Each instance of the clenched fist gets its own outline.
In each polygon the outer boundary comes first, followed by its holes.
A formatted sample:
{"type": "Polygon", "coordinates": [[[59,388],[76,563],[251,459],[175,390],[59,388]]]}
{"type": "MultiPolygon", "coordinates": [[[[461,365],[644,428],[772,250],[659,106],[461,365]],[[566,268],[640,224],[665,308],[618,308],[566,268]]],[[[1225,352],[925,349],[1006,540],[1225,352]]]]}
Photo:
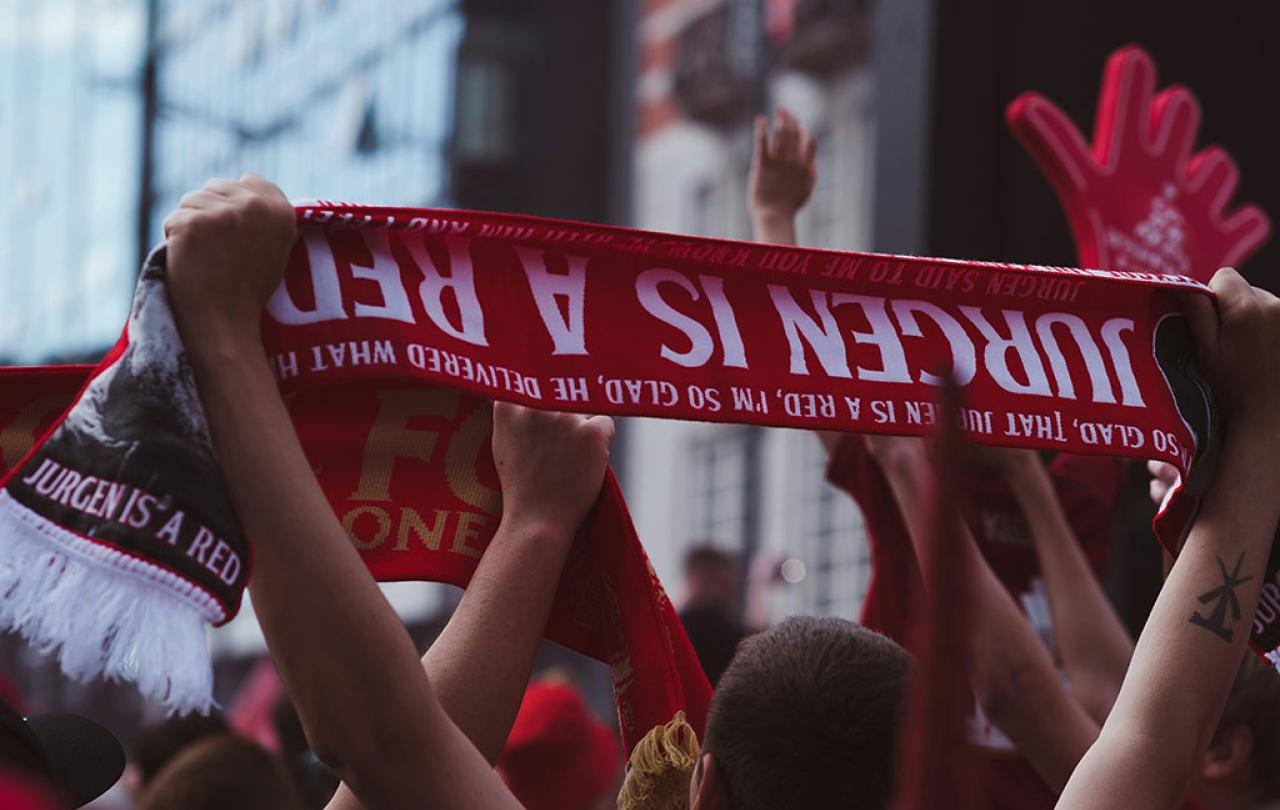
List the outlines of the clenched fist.
{"type": "Polygon", "coordinates": [[[257,339],[262,308],[281,281],[297,231],[294,210],[283,193],[273,184],[256,175],[246,174],[237,181],[211,179],[202,190],[184,195],[179,206],[164,222],[170,299],[189,349],[197,349],[209,340],[225,337],[257,339]]]}
{"type": "Polygon", "coordinates": [[[587,416],[538,410],[504,402],[494,404],[493,455],[502,490],[504,520],[518,520],[524,528],[571,538],[594,504],[600,491],[615,430],[613,420],[606,416],[587,416]]]}

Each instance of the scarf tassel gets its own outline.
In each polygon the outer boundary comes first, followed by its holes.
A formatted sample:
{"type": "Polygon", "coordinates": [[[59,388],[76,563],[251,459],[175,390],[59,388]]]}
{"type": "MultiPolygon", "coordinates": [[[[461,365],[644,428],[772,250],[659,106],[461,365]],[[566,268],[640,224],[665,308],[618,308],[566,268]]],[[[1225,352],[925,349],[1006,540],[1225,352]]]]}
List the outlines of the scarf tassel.
{"type": "Polygon", "coordinates": [[[207,643],[206,611],[173,593],[175,576],[146,562],[74,534],[39,516],[0,490],[0,628],[18,632],[41,653],[56,654],[63,672],[81,683],[98,677],[135,682],[144,697],[165,702],[172,711],[183,714],[193,711],[206,712],[215,706],[212,696],[213,675],[207,643]]]}
{"type": "Polygon", "coordinates": [[[652,728],[635,746],[628,761],[625,779],[617,803],[618,810],[688,810],[691,777],[700,756],[700,748],[696,733],[687,720],[684,711],[679,711],[669,723],[652,728]]]}

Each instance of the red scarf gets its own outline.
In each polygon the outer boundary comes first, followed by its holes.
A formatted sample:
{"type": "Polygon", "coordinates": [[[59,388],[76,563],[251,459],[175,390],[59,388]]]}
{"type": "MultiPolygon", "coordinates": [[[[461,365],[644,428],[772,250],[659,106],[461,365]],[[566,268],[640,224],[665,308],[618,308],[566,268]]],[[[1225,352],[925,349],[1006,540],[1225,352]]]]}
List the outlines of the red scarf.
{"type": "MultiPolygon", "coordinates": [[[[377,577],[466,583],[497,523],[499,496],[489,453],[487,397],[564,410],[922,436],[932,431],[936,383],[948,369],[961,385],[963,433],[977,442],[1167,460],[1187,471],[1208,445],[1211,411],[1206,391],[1194,375],[1177,293],[1210,294],[1188,278],[781,248],[508,215],[319,204],[298,209],[302,235],[265,317],[264,340],[302,441],[332,506],[377,577]]],[[[200,411],[181,363],[155,373],[165,323],[143,290],[163,277],[154,266],[143,274],[130,326],[60,430],[20,462],[22,451],[86,379],[86,369],[10,369],[0,375],[4,462],[13,466],[0,497],[3,542],[0,620],[48,648],[60,648],[68,673],[136,678],[145,692],[198,706],[205,683],[189,659],[204,640],[176,642],[194,620],[224,621],[234,614],[251,565],[201,437],[200,411]],[[133,442],[127,454],[103,452],[100,434],[133,442]],[[115,579],[133,583],[124,592],[101,584],[115,579]]],[[[700,732],[710,690],[637,538],[612,475],[565,568],[547,637],[611,664],[628,752],[644,733],[683,709],[700,732]]],[[[1193,499],[1179,496],[1176,513],[1185,520],[1193,499]]],[[[1178,526],[1166,526],[1165,541],[1176,549],[1178,526]]]]}

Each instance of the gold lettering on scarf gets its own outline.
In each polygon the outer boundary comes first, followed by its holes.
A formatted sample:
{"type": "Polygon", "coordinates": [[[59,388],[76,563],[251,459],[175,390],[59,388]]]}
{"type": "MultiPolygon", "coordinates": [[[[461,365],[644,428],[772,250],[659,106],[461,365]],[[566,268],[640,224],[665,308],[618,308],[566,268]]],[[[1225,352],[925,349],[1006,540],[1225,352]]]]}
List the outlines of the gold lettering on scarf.
{"type": "Polygon", "coordinates": [[[363,551],[374,549],[381,545],[389,536],[391,528],[391,520],[386,510],[375,506],[361,506],[347,512],[343,517],[342,522],[343,526],[356,548],[363,551]],[[363,538],[356,532],[356,523],[363,515],[371,515],[375,520],[377,528],[373,535],[367,538],[363,538]]]}
{"type": "Polygon", "coordinates": [[[476,473],[480,463],[480,454],[487,452],[486,442],[492,434],[492,408],[487,402],[483,402],[471,412],[448,440],[446,451],[446,473],[449,486],[454,495],[464,502],[491,516],[498,516],[501,512],[501,494],[499,490],[487,486],[480,481],[476,473]]]}
{"type": "Polygon", "coordinates": [[[469,542],[479,537],[489,520],[486,516],[467,512],[458,512],[458,520],[450,550],[454,552],[478,559],[483,553],[483,547],[472,546],[469,542]]]}
{"type": "Polygon", "coordinates": [[[38,398],[28,404],[14,416],[12,420],[0,430],[0,462],[4,467],[0,470],[0,474],[6,472],[20,462],[31,449],[36,439],[36,430],[42,420],[65,410],[72,398],[70,394],[55,394],[38,398]]]}
{"type": "Polygon", "coordinates": [[[447,551],[475,559],[482,555],[485,545],[476,542],[487,537],[492,520],[492,516],[466,511],[435,509],[430,524],[414,508],[402,507],[398,516],[384,507],[373,505],[361,505],[346,511],[340,520],[354,546],[361,551],[369,551],[383,546],[394,532],[395,542],[391,548],[396,551],[410,551],[414,542],[420,542],[427,550],[439,551],[446,533],[450,539],[447,551]]]}
{"type": "Polygon", "coordinates": [[[400,520],[397,532],[397,538],[394,549],[398,551],[404,551],[408,549],[411,534],[428,549],[437,551],[440,547],[440,541],[449,518],[449,511],[440,509],[434,510],[434,522],[429,527],[417,511],[408,507],[402,507],[400,511],[400,520]]]}
{"type": "Polygon", "coordinates": [[[456,413],[459,400],[459,392],[449,389],[425,390],[377,390],[379,405],[377,417],[366,439],[359,482],[351,496],[352,500],[391,501],[390,486],[395,460],[399,458],[414,458],[430,464],[440,434],[440,430],[410,429],[410,420],[422,417],[452,418],[456,413]]]}

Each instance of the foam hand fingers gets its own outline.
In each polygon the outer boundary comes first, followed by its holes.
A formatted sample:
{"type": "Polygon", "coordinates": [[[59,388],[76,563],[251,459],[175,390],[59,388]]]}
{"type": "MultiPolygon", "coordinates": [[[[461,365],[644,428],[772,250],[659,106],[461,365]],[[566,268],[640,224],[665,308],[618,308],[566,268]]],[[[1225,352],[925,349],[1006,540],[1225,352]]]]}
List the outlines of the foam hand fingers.
{"type": "Polygon", "coordinates": [[[1231,251],[1222,259],[1222,264],[1233,265],[1240,264],[1269,238],[1271,230],[1269,220],[1265,213],[1255,206],[1250,205],[1241,207],[1224,222],[1223,227],[1232,245],[1231,251]]]}
{"type": "Polygon", "coordinates": [[[1141,149],[1151,143],[1149,130],[1155,82],[1155,67],[1148,55],[1137,47],[1129,46],[1116,51],[1108,60],[1096,120],[1094,146],[1094,153],[1104,166],[1115,166],[1126,151],[1141,149]]]}
{"type": "Polygon", "coordinates": [[[1153,153],[1166,156],[1179,168],[1189,160],[1197,138],[1201,117],[1199,105],[1193,95],[1184,87],[1174,87],[1161,92],[1155,99],[1152,106],[1150,126],[1153,153]]]}
{"type": "Polygon", "coordinates": [[[1058,107],[1038,93],[1029,92],[1021,95],[1010,105],[1006,113],[1007,122],[1014,133],[1028,149],[1055,186],[1080,192],[1086,189],[1089,178],[1094,172],[1095,161],[1092,153],[1076,127],[1058,107]]]}
{"type": "Polygon", "coordinates": [[[1233,159],[1220,147],[1209,147],[1191,158],[1187,165],[1187,176],[1191,193],[1206,200],[1210,213],[1219,216],[1236,191],[1239,181],[1239,171],[1233,159]]]}

